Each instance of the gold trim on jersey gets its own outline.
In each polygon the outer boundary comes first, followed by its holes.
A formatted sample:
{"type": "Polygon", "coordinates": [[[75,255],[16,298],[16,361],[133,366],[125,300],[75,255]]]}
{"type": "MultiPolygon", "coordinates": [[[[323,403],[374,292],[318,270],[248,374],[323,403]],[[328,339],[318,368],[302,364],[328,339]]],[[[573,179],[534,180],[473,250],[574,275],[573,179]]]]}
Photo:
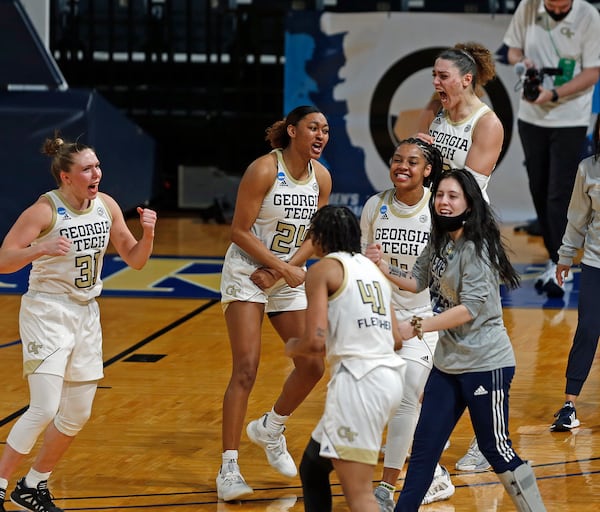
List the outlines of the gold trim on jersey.
{"type": "Polygon", "coordinates": [[[342,258],[337,257],[337,255],[329,254],[324,257],[329,258],[338,261],[342,265],[344,276],[343,281],[338,290],[328,297],[328,301],[333,300],[342,294],[342,292],[346,289],[348,281],[348,270],[342,258]]]}
{"type": "Polygon", "coordinates": [[[482,116],[493,110],[485,103],[483,101],[480,107],[465,118],[455,122],[450,119],[448,111],[446,110],[443,111],[443,117],[450,125],[455,126],[465,124],[472,120],[475,116],[479,114],[481,116],[477,120],[472,126],[471,132],[474,129],[476,124],[482,116]],[[485,108],[485,111],[480,114],[480,111],[485,108]]]}
{"type": "Polygon", "coordinates": [[[46,235],[51,232],[55,225],[56,225],[57,217],[56,205],[53,200],[49,195],[49,193],[46,193],[41,196],[46,198],[49,202],[51,206],[51,220],[47,228],[40,232],[38,239],[46,235]]]}
{"type": "Polygon", "coordinates": [[[424,207],[428,207],[429,200],[431,196],[431,190],[424,186],[424,193],[422,199],[415,205],[406,207],[413,209],[410,213],[404,213],[400,212],[394,201],[395,189],[389,189],[380,193],[380,198],[375,212],[378,216],[382,205],[385,204],[393,215],[398,218],[411,218],[418,214],[424,207]]]}
{"type": "Polygon", "coordinates": [[[287,167],[283,158],[282,149],[273,149],[271,153],[275,153],[277,160],[277,162],[281,163],[283,169],[286,175],[286,178],[290,179],[294,183],[300,185],[304,185],[308,183],[312,178],[314,174],[314,170],[312,164],[312,160],[309,161],[308,166],[308,177],[304,180],[298,180],[293,177],[290,173],[287,167]]]}

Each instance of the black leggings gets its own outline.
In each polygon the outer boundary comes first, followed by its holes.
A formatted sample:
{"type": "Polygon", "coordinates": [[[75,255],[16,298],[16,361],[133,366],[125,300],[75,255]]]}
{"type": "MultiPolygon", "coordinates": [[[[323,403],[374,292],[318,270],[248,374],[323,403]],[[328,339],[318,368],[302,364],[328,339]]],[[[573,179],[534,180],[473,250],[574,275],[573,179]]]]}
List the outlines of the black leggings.
{"type": "Polygon", "coordinates": [[[545,128],[519,120],[518,129],[524,153],[530,191],[539,222],[544,244],[553,262],[558,262],[558,251],[567,222],[567,212],[578,165],[582,158],[587,129],[587,126],[545,128]]]}
{"type": "Polygon", "coordinates": [[[320,456],[320,444],[311,438],[305,449],[300,466],[300,475],[304,497],[304,508],[306,512],[330,512],[332,509],[332,497],[329,476],[333,468],[331,460],[320,456]]]}
{"type": "Polygon", "coordinates": [[[597,307],[597,295],[600,288],[600,268],[581,264],[580,285],[578,308],[578,323],[569,355],[566,373],[567,383],[565,393],[578,396],[590,372],[597,348],[600,334],[600,318],[597,307]]]}

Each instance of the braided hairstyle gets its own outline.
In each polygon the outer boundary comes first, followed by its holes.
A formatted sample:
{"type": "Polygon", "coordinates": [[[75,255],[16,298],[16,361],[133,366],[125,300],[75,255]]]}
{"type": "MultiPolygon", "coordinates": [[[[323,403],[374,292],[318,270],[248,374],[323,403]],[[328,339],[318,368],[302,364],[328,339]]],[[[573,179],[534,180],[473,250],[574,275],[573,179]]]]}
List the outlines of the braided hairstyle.
{"type": "MultiPolygon", "coordinates": [[[[475,179],[469,171],[464,169],[452,169],[442,173],[441,177],[434,183],[430,204],[431,212],[435,211],[435,197],[440,183],[446,179],[453,179],[457,181],[462,189],[470,212],[463,226],[463,237],[473,242],[478,256],[483,256],[484,247],[492,267],[499,273],[501,279],[509,289],[518,288],[521,278],[508,259],[500,230],[492,210],[483,197],[481,190],[475,179]]],[[[435,216],[432,216],[431,243],[436,255],[442,258],[442,252],[449,239],[448,233],[441,230],[437,224],[435,216]]]]}
{"type": "Polygon", "coordinates": [[[405,144],[416,145],[420,150],[427,163],[432,167],[430,174],[424,180],[424,184],[427,188],[437,180],[443,171],[443,158],[438,148],[419,138],[413,137],[408,138],[398,141],[397,148],[405,144]]]}
{"type": "Polygon", "coordinates": [[[61,185],[60,171],[69,172],[74,162],[73,154],[89,149],[95,152],[91,147],[79,142],[70,142],[66,141],[59,136],[58,132],[55,132],[54,137],[46,139],[41,148],[41,152],[46,155],[52,157],[51,168],[51,172],[58,186],[61,185]]]}
{"type": "Polygon", "coordinates": [[[359,221],[352,211],[347,206],[341,206],[325,205],[315,212],[312,218],[309,234],[313,244],[318,244],[325,254],[339,251],[346,252],[353,254],[362,252],[360,243],[361,233],[359,221]]]}

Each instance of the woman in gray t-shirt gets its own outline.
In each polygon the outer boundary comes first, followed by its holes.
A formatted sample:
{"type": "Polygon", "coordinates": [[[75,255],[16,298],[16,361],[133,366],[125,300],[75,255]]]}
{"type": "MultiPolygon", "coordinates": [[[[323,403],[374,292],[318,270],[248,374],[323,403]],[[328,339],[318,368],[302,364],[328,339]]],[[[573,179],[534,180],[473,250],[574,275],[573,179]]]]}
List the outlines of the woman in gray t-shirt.
{"type": "Polygon", "coordinates": [[[418,258],[410,274],[384,263],[377,247],[372,245],[366,253],[400,288],[417,292],[429,286],[435,315],[427,318],[415,317],[399,324],[403,338],[420,337],[426,332],[439,331],[439,340],[434,356],[434,367],[426,384],[420,417],[415,433],[406,479],[395,512],[417,511],[432,479],[436,464],[453,429],[467,408],[481,451],[492,466],[518,509],[522,511],[545,511],[532,468],[521,459],[513,449],[508,430],[509,391],[515,368],[514,353],[503,322],[499,288],[500,281],[510,288],[519,286],[519,276],[508,260],[494,216],[474,178],[465,169],[455,169],[444,173],[434,185],[431,198],[432,229],[430,242],[418,258]]]}

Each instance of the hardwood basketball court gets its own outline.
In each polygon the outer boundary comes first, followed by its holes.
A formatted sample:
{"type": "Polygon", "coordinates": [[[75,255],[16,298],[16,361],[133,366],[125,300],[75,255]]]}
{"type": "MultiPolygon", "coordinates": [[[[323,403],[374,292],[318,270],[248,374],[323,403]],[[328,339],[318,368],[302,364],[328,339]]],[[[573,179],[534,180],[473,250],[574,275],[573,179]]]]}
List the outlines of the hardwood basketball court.
{"type": "MultiPolygon", "coordinates": [[[[299,478],[287,479],[270,468],[262,451],[243,435],[240,456],[241,471],[256,493],[244,503],[226,504],[216,500],[215,478],[220,462],[221,401],[230,373],[230,354],[225,325],[218,298],[146,298],[134,293],[125,297],[104,296],[100,298],[104,336],[105,375],[96,397],[92,416],[54,472],[49,483],[57,505],[69,511],[115,510],[172,511],[303,511],[302,492],[299,478]]],[[[551,433],[548,428],[563,399],[565,365],[577,319],[572,299],[563,307],[505,307],[505,320],[517,357],[517,372],[512,388],[510,430],[517,452],[533,464],[548,511],[595,512],[600,502],[600,370],[597,359],[576,407],[582,426],[570,433],[551,433]]],[[[457,493],[449,500],[421,507],[428,512],[513,511],[514,507],[494,473],[459,473],[453,465],[465,452],[473,434],[466,415],[451,436],[451,445],[441,459],[450,471],[457,493]]],[[[6,276],[0,276],[0,387],[0,439],[3,444],[13,423],[28,404],[27,382],[21,378],[21,348],[18,329],[19,294],[1,293],[6,276]]],[[[229,242],[229,226],[204,223],[197,218],[159,216],[154,255],[174,257],[222,257],[229,242]]],[[[284,356],[282,344],[266,320],[259,376],[249,402],[248,421],[271,408],[292,365],[284,356]]],[[[327,378],[323,379],[289,421],[286,436],[289,449],[298,464],[312,429],[321,414],[327,378]]],[[[503,228],[513,249],[513,263],[529,265],[543,264],[546,257],[539,238],[514,233],[510,225],[503,228]]],[[[332,473],[335,512],[347,510],[339,484],[332,473]]],[[[207,289],[218,287],[218,277],[210,272],[203,277],[188,276],[188,280],[201,279],[207,289]]],[[[11,479],[8,492],[31,465],[29,457],[11,479]]],[[[526,274],[521,288],[532,289],[535,273],[526,274]]],[[[11,502],[5,503],[7,510],[18,510],[11,502]]],[[[374,475],[381,475],[381,460],[374,475]]]]}

